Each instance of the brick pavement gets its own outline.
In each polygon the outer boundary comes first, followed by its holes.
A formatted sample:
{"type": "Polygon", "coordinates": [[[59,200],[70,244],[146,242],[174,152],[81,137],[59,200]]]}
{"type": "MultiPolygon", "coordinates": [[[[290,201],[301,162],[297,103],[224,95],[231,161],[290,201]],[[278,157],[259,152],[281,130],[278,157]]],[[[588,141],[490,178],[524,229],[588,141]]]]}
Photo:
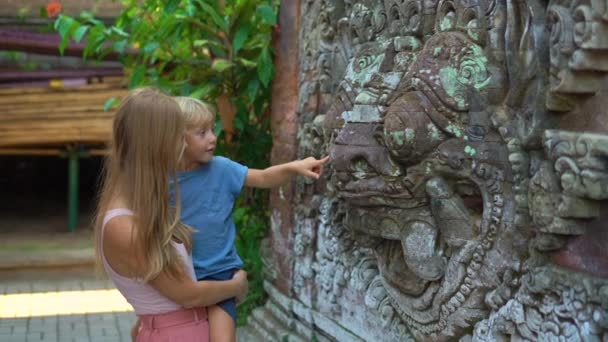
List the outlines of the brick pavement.
{"type": "Polygon", "coordinates": [[[36,341],[55,342],[130,341],[129,332],[136,318],[128,304],[108,280],[100,280],[88,269],[57,269],[53,270],[4,271],[0,272],[0,342],[17,342],[36,341]]]}

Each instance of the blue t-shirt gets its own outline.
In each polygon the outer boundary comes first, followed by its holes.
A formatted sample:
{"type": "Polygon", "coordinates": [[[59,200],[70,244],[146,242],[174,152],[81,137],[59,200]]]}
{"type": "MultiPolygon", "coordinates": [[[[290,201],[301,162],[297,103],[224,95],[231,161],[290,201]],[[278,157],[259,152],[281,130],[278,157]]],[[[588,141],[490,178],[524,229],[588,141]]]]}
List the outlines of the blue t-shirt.
{"type": "MultiPolygon", "coordinates": [[[[177,177],[179,185],[181,204],[181,221],[195,229],[193,233],[193,248],[192,253],[193,263],[197,280],[229,269],[242,267],[242,261],[238,255],[235,246],[235,227],[232,216],[233,206],[244,185],[247,173],[247,167],[221,156],[214,156],[210,161],[193,170],[185,172],[178,172],[177,177]]],[[[174,203],[173,188],[171,190],[172,203],[174,203]]]]}

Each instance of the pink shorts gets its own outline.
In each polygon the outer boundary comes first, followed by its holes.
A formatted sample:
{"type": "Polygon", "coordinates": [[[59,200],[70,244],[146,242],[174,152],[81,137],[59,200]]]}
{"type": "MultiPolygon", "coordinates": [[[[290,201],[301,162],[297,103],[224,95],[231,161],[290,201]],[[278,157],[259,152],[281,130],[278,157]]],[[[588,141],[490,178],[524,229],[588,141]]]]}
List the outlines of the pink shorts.
{"type": "Polygon", "coordinates": [[[138,317],[141,319],[141,324],[136,341],[139,342],[168,342],[172,341],[187,342],[209,342],[209,327],[206,308],[196,308],[194,309],[185,309],[157,315],[142,315],[138,317]]]}

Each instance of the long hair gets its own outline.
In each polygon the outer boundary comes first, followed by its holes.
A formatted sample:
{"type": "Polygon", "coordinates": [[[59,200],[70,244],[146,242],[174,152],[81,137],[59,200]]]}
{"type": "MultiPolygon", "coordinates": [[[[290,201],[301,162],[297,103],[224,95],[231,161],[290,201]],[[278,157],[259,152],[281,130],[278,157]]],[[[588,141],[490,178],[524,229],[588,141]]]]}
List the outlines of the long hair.
{"type": "Polygon", "coordinates": [[[152,88],[141,88],[130,92],[121,103],[113,122],[113,132],[110,148],[110,152],[105,161],[102,185],[95,221],[96,255],[99,266],[101,259],[102,224],[104,216],[112,199],[119,196],[126,201],[126,206],[134,212],[132,242],[140,248],[138,256],[142,257],[146,264],[145,270],[132,271],[132,276],[148,281],[166,269],[173,276],[180,276],[185,270],[183,262],[171,244],[173,238],[185,244],[187,249],[191,251],[191,229],[179,221],[180,205],[178,184],[176,180],[177,165],[184,147],[183,133],[185,128],[178,104],[170,97],[152,88]],[[172,180],[174,187],[175,207],[170,206],[170,184],[172,180]]]}

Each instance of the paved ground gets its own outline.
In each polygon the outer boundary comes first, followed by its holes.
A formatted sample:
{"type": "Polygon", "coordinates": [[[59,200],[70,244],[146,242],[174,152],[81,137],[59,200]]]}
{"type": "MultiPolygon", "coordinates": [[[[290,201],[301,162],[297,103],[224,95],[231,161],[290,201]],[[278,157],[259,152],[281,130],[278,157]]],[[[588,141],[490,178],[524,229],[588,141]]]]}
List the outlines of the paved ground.
{"type": "Polygon", "coordinates": [[[128,304],[108,280],[99,280],[90,268],[72,268],[60,268],[20,271],[10,270],[0,271],[0,342],[43,341],[65,342],[73,341],[130,341],[129,332],[136,318],[128,304]]]}

